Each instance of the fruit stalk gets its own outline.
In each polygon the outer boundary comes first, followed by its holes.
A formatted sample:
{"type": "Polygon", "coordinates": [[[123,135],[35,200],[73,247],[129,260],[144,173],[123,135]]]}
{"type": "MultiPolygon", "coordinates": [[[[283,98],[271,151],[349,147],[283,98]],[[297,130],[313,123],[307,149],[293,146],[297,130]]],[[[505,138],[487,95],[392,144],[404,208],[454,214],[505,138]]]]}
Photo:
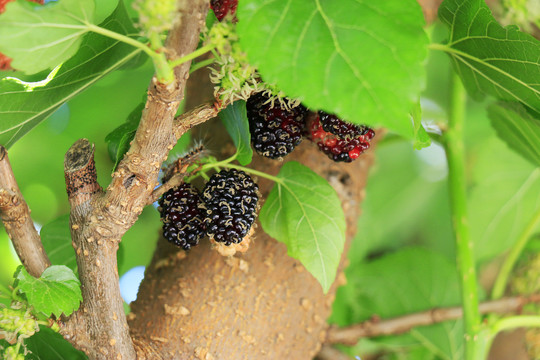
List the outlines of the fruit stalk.
{"type": "Polygon", "coordinates": [[[455,235],[457,254],[457,265],[460,281],[464,314],[465,328],[466,354],[465,360],[476,360],[475,355],[477,350],[478,338],[481,328],[479,308],[478,292],[473,245],[469,230],[467,210],[466,178],[465,169],[465,156],[463,136],[466,102],[466,95],[465,90],[458,75],[454,73],[452,78],[451,105],[448,124],[448,130],[445,137],[446,152],[449,170],[449,188],[453,227],[455,235]]]}

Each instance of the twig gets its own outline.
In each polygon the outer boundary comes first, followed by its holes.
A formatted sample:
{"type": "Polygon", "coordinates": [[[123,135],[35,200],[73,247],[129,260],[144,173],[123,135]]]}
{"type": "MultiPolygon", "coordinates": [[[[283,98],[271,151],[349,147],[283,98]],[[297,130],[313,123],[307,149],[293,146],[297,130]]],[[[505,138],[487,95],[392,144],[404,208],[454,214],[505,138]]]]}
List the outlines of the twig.
{"type": "MultiPolygon", "coordinates": [[[[371,319],[356,325],[341,328],[335,327],[331,327],[328,332],[326,342],[328,344],[333,344],[354,345],[362,338],[401,334],[408,331],[414,327],[430,325],[450,320],[458,319],[463,316],[463,311],[461,307],[450,307],[448,308],[437,308],[426,311],[383,320],[375,319],[371,319]]],[[[481,314],[492,313],[504,314],[512,312],[520,311],[524,305],[535,302],[540,302],[540,294],[536,294],[526,297],[515,297],[507,298],[481,303],[479,309],[481,314]]]]}
{"type": "Polygon", "coordinates": [[[42,245],[40,237],[34,226],[29,209],[20,191],[15,179],[8,157],[7,149],[0,145],[0,216],[7,232],[21,261],[29,273],[35,277],[39,277],[45,269],[51,265],[49,260],[42,245]]]}
{"type": "Polygon", "coordinates": [[[151,204],[158,200],[164,193],[173,188],[181,185],[186,177],[189,177],[195,174],[200,168],[200,167],[193,171],[186,173],[186,170],[189,165],[186,165],[183,169],[171,176],[168,181],[159,187],[154,190],[149,199],[148,204],[151,204]]]}
{"type": "Polygon", "coordinates": [[[219,111],[213,103],[205,103],[175,118],[174,122],[175,134],[178,139],[186,132],[193,127],[213,118],[218,115],[219,111]]]}

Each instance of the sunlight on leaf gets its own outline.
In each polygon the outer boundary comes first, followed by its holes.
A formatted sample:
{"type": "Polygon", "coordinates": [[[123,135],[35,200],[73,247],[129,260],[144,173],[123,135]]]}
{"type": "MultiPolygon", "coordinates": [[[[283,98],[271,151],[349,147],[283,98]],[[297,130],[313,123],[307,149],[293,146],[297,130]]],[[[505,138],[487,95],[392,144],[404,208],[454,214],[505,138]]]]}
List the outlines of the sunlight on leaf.
{"type": "MultiPolygon", "coordinates": [[[[97,34],[90,33],[85,36],[77,53],[64,63],[54,78],[44,86],[36,88],[30,92],[18,81],[7,79],[0,79],[0,140],[0,144],[9,147],[29,131],[43,121],[63,104],[114,70],[127,63],[142,52],[131,46],[97,34]]],[[[114,13],[101,24],[102,27],[124,34],[133,33],[135,30],[121,1],[114,13]]]]}
{"type": "Polygon", "coordinates": [[[16,69],[32,74],[54,67],[73,56],[81,44],[82,36],[88,31],[86,24],[92,22],[95,5],[93,1],[63,0],[44,5],[37,5],[21,0],[7,4],[5,12],[0,19],[0,51],[13,59],[11,66],[16,69]]]}

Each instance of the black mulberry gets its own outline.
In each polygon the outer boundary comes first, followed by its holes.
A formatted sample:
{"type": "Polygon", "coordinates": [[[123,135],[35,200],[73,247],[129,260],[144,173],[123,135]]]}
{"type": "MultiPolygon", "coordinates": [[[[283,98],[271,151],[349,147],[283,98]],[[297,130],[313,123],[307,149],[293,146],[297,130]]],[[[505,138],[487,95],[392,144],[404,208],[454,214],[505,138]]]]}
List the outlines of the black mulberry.
{"type": "Polygon", "coordinates": [[[205,207],[196,188],[186,182],[180,186],[172,189],[166,192],[159,201],[159,209],[163,226],[163,236],[170,242],[186,250],[198,244],[199,240],[205,235],[205,225],[204,220],[206,213],[205,207]]]}
{"type": "Polygon", "coordinates": [[[273,107],[268,97],[260,93],[249,97],[246,105],[252,142],[255,149],[260,155],[274,159],[282,157],[288,154],[302,141],[305,124],[305,118],[307,110],[304,106],[299,105],[289,110],[284,110],[277,103],[273,107]]]}
{"type": "Polygon", "coordinates": [[[213,175],[207,183],[203,191],[203,199],[206,205],[207,211],[207,216],[205,220],[207,223],[207,234],[216,241],[229,245],[236,243],[240,243],[248,233],[255,220],[258,207],[258,187],[251,178],[251,177],[241,170],[232,169],[230,170],[223,170],[213,175]]]}

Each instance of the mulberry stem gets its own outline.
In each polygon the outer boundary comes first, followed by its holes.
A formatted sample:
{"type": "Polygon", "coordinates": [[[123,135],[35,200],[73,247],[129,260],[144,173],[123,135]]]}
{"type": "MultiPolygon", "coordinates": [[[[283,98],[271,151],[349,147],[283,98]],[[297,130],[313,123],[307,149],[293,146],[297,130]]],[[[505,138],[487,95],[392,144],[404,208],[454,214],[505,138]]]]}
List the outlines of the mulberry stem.
{"type": "Polygon", "coordinates": [[[451,106],[448,125],[448,130],[445,136],[446,151],[449,170],[449,188],[453,227],[454,227],[457,253],[457,265],[461,289],[465,324],[466,360],[477,360],[476,353],[481,350],[478,343],[481,326],[481,320],[479,311],[478,288],[472,239],[470,235],[468,222],[465,165],[465,156],[463,135],[466,101],[466,95],[465,90],[458,75],[454,73],[452,79],[451,106]]]}

